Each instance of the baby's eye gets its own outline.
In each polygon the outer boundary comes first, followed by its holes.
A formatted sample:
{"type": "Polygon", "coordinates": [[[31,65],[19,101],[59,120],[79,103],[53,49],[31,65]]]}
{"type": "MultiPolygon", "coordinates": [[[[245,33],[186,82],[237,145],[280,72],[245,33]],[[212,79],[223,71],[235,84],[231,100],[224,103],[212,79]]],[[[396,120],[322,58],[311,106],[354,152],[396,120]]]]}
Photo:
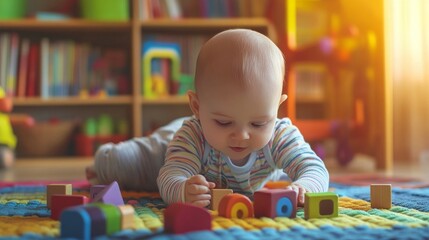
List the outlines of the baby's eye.
{"type": "Polygon", "coordinates": [[[266,125],[268,123],[266,122],[254,122],[250,124],[254,127],[258,127],[256,128],[261,127],[262,127],[266,125]]]}
{"type": "Polygon", "coordinates": [[[225,121],[219,120],[215,120],[216,124],[220,126],[227,126],[231,124],[231,121],[225,121]]]}

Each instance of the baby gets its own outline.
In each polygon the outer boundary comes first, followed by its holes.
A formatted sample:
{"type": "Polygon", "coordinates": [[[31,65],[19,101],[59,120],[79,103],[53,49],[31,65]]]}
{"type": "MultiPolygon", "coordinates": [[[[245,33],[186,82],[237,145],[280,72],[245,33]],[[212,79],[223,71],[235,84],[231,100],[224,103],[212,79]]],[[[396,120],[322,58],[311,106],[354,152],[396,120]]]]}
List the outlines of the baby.
{"type": "Polygon", "coordinates": [[[278,119],[277,114],[280,104],[288,98],[282,91],[285,68],[284,58],[280,50],[268,37],[251,30],[235,29],[222,32],[214,36],[202,47],[197,60],[195,79],[195,92],[188,92],[190,106],[194,117],[177,120],[157,131],[152,136],[135,139],[115,145],[111,144],[104,145],[96,152],[95,166],[87,170],[88,178],[95,178],[101,183],[108,183],[115,180],[125,189],[140,190],[158,190],[166,203],[185,202],[204,207],[210,204],[210,188],[228,188],[252,198],[254,192],[262,188],[268,181],[279,180],[287,177],[293,182],[288,188],[295,190],[298,194],[298,201],[301,206],[304,202],[304,193],[309,192],[322,192],[328,189],[329,175],[324,163],[312,150],[299,131],[287,118],[278,119]]]}

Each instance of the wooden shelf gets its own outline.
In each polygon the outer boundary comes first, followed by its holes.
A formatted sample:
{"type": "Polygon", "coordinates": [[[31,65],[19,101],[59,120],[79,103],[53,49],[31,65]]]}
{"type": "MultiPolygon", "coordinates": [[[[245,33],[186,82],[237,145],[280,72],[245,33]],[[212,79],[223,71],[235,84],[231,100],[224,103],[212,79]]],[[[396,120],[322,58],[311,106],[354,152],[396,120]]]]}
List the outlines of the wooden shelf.
{"type": "Polygon", "coordinates": [[[77,19],[57,21],[44,21],[32,19],[26,19],[22,20],[16,20],[0,21],[0,30],[4,29],[17,30],[36,30],[45,29],[55,31],[73,30],[71,29],[79,30],[83,30],[88,29],[92,31],[106,31],[110,32],[115,31],[131,31],[131,22],[126,21],[124,22],[116,22],[118,21],[110,22],[102,22],[92,21],[77,19]]]}
{"type": "Polygon", "coordinates": [[[29,98],[14,98],[13,102],[15,106],[65,106],[70,105],[68,106],[89,105],[126,105],[132,103],[132,96],[117,96],[115,97],[107,97],[103,98],[99,97],[95,97],[91,98],[91,97],[86,98],[78,97],[51,98],[45,99],[37,97],[29,98]]]}
{"type": "Polygon", "coordinates": [[[141,103],[144,105],[184,105],[188,104],[188,97],[186,96],[167,96],[169,97],[153,98],[143,98],[141,99],[141,103]]]}

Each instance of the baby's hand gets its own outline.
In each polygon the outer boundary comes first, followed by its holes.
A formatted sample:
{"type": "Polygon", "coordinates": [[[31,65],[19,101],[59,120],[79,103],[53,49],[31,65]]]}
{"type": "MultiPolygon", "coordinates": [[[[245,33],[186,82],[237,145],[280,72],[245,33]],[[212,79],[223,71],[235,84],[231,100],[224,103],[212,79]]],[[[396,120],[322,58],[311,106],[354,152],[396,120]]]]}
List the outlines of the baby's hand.
{"type": "Polygon", "coordinates": [[[185,184],[185,202],[190,203],[196,206],[203,207],[205,207],[209,205],[211,200],[210,189],[215,187],[215,184],[212,182],[208,182],[203,175],[196,175],[189,178],[188,179],[185,184]]]}
{"type": "Polygon", "coordinates": [[[290,189],[295,191],[297,194],[298,206],[304,206],[305,194],[308,191],[305,188],[299,185],[293,183],[289,186],[285,188],[288,189],[290,189]]]}

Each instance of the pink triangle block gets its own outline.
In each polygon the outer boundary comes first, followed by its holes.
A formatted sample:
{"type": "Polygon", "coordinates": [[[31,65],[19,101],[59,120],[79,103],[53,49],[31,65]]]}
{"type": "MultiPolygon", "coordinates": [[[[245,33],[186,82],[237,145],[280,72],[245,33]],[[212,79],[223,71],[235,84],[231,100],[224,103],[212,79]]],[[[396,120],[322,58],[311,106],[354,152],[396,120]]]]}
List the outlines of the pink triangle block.
{"type": "Polygon", "coordinates": [[[122,205],[124,205],[124,203],[118,183],[115,181],[109,185],[105,187],[102,191],[98,193],[92,201],[93,202],[99,202],[107,204],[112,204],[117,206],[122,205]]]}

